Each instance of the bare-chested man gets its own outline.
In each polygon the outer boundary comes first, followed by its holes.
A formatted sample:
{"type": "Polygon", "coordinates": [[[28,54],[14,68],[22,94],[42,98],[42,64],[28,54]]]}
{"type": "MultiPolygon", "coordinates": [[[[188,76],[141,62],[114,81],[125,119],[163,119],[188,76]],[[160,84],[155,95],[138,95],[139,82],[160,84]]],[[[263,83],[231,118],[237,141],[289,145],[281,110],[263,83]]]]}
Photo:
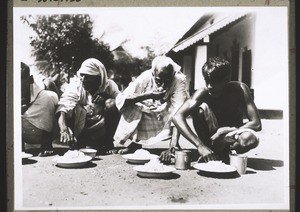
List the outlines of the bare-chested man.
{"type": "Polygon", "coordinates": [[[212,160],[222,159],[228,155],[230,149],[235,151],[240,154],[248,151],[256,147],[259,141],[255,131],[261,131],[261,123],[258,111],[252,98],[248,86],[241,82],[234,81],[230,81],[231,77],[231,67],[229,62],[219,57],[208,58],[202,69],[202,73],[207,86],[196,91],[193,96],[188,99],[177,112],[173,119],[174,124],[178,129],[180,133],[196,146],[201,158],[206,162],[212,160]],[[191,115],[196,134],[192,130],[188,124],[186,118],[191,115]],[[248,118],[248,122],[243,122],[244,115],[248,118]]]}

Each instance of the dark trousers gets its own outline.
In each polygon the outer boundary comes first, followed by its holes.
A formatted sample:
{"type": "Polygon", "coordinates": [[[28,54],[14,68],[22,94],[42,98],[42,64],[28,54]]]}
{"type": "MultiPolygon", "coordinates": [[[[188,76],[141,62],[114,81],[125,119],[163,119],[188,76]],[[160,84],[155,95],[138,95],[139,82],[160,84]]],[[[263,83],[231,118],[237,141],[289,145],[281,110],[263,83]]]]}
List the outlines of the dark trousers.
{"type": "Polygon", "coordinates": [[[42,130],[33,125],[26,119],[22,118],[22,149],[25,150],[24,143],[33,144],[41,144],[41,148],[44,150],[48,148],[52,148],[52,133],[44,130],[42,130]]]}

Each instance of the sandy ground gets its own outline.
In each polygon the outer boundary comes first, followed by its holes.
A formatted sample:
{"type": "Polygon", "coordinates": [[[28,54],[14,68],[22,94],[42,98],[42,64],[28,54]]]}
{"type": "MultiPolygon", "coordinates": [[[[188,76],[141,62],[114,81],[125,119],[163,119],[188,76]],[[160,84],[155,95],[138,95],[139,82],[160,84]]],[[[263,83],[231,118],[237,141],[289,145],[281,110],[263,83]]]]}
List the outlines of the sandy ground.
{"type": "MultiPolygon", "coordinates": [[[[102,209],[122,209],[126,208],[151,209],[157,208],[180,209],[191,208],[195,209],[208,208],[242,208],[250,206],[252,208],[275,208],[286,204],[285,193],[287,186],[284,180],[287,175],[287,165],[284,161],[284,150],[288,142],[283,136],[283,120],[263,120],[263,129],[260,133],[260,145],[248,153],[248,167],[245,175],[234,174],[229,176],[204,176],[199,171],[192,168],[188,170],[177,170],[167,179],[149,179],[139,177],[133,169],[133,165],[126,162],[121,155],[111,155],[99,156],[83,168],[69,169],[56,167],[52,161],[55,156],[47,157],[33,157],[22,165],[23,173],[23,207],[32,209],[43,207],[50,209],[64,209],[69,208],[86,209],[90,207],[102,209]],[[239,204],[249,204],[247,206],[239,204]]],[[[150,151],[157,154],[169,145],[166,141],[155,145],[150,151]]],[[[181,135],[180,142],[184,148],[193,148],[181,135]]],[[[56,145],[56,150],[61,156],[67,149],[56,145]]],[[[197,160],[198,154],[193,149],[193,161],[197,160]]]]}

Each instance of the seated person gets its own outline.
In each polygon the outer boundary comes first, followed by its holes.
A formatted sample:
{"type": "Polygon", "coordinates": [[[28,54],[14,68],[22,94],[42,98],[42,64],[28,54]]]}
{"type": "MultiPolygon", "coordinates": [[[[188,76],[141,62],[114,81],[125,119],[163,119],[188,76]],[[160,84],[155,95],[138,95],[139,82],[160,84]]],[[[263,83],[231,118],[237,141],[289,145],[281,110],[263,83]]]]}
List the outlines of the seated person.
{"type": "Polygon", "coordinates": [[[130,143],[126,148],[119,150],[120,155],[121,154],[131,153],[142,146],[138,142],[142,140],[146,141],[151,138],[155,137],[165,129],[171,137],[170,148],[162,153],[162,160],[166,156],[171,156],[170,150],[177,143],[179,136],[175,127],[171,125],[171,118],[187,98],[186,83],[186,76],[180,71],[180,67],[170,58],[163,56],[159,56],[153,60],[151,69],[145,71],[132,82],[129,85],[125,90],[116,97],[116,106],[121,112],[121,118],[118,127],[114,136],[115,141],[124,146],[125,142],[130,143]]]}
{"type": "Polygon", "coordinates": [[[212,160],[217,160],[221,159],[227,162],[230,149],[235,151],[239,154],[244,153],[256,147],[259,141],[255,131],[261,131],[261,123],[258,111],[251,96],[248,86],[241,82],[234,81],[230,81],[231,77],[231,67],[228,61],[218,57],[208,58],[202,69],[202,73],[207,86],[196,91],[193,96],[188,99],[177,112],[173,118],[173,122],[178,129],[180,133],[196,146],[201,158],[206,162],[212,160]],[[191,115],[194,127],[197,135],[193,132],[188,124],[186,118],[191,115]],[[247,123],[243,123],[244,114],[248,119],[247,123]]]}
{"type": "Polygon", "coordinates": [[[73,81],[69,84],[59,100],[57,111],[58,117],[58,123],[60,130],[60,141],[69,144],[71,148],[76,148],[76,149],[88,146],[98,149],[101,153],[113,148],[113,138],[120,116],[119,112],[115,105],[115,98],[119,92],[117,84],[113,81],[107,78],[107,73],[105,67],[98,59],[91,58],[84,61],[76,74],[81,78],[73,81]]]}
{"type": "MultiPolygon", "coordinates": [[[[41,144],[39,156],[45,156],[53,154],[52,140],[53,131],[55,123],[55,112],[58,101],[58,96],[54,91],[46,90],[46,86],[40,78],[31,76],[29,67],[25,64],[21,62],[21,87],[22,121],[22,147],[25,152],[25,143],[32,144],[41,144]]],[[[52,87],[55,86],[52,81],[52,87]]]]}

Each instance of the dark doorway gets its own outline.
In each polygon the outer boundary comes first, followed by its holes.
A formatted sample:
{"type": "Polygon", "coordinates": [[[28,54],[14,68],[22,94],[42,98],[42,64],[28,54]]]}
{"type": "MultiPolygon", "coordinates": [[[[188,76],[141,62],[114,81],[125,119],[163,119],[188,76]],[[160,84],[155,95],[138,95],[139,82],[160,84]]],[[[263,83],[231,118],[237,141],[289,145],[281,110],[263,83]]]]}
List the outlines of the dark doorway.
{"type": "Polygon", "coordinates": [[[242,54],[242,82],[244,82],[250,89],[251,85],[251,78],[252,60],[252,53],[250,49],[244,49],[244,52],[242,54]]]}
{"type": "Polygon", "coordinates": [[[237,40],[233,41],[233,44],[230,49],[231,49],[231,59],[232,73],[231,80],[236,81],[238,81],[239,65],[239,46],[240,46],[238,42],[236,41],[237,40]]]}

